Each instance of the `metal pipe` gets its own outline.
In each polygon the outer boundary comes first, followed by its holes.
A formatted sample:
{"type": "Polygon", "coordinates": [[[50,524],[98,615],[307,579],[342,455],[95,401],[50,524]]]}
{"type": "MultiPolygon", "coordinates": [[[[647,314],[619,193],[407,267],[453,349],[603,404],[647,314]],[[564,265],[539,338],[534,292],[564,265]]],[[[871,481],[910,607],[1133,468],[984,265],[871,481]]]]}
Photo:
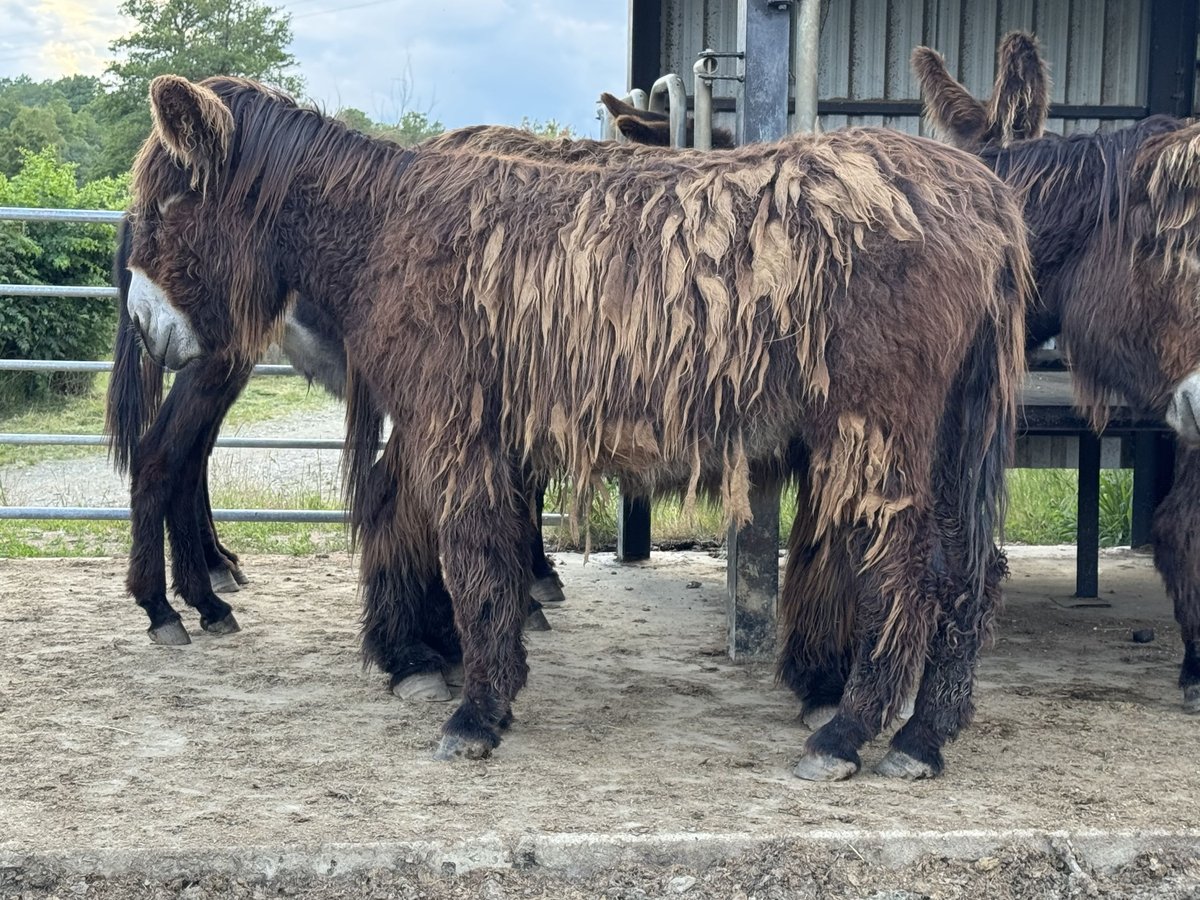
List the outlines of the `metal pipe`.
{"type": "Polygon", "coordinates": [[[45,221],[102,224],[118,224],[125,214],[123,211],[99,210],[50,209],[18,207],[0,207],[0,220],[35,222],[45,221]]]}
{"type": "MultiPolygon", "coordinates": [[[[315,524],[344,524],[346,516],[345,510],[255,509],[213,509],[213,519],[223,522],[285,522],[315,524]]],[[[123,521],[130,519],[130,510],[126,508],[100,507],[0,507],[0,520],[66,520],[123,521]]],[[[542,525],[560,525],[567,518],[563,514],[543,513],[542,525]]]]}
{"type": "Polygon", "coordinates": [[[686,116],[687,102],[686,88],[682,79],[678,74],[670,73],[659,78],[652,87],[649,97],[649,110],[669,113],[670,121],[671,147],[682,148],[687,146],[686,132],[687,128],[686,116]],[[670,107],[664,104],[664,95],[670,107]]]}
{"type": "Polygon", "coordinates": [[[792,8],[795,40],[792,66],[795,89],[795,97],[793,131],[812,133],[817,130],[821,0],[800,0],[792,8]]]}
{"type": "MultiPolygon", "coordinates": [[[[229,448],[319,450],[343,450],[344,440],[329,438],[266,438],[244,437],[219,437],[216,443],[217,448],[229,448]]],[[[105,446],[106,435],[86,434],[6,433],[0,433],[0,444],[23,446],[105,446]]],[[[379,449],[383,448],[385,442],[380,442],[379,449]]]]}
{"type": "Polygon", "coordinates": [[[712,150],[713,109],[713,85],[712,76],[717,72],[718,60],[712,55],[714,51],[706,48],[699,56],[693,67],[695,104],[693,134],[693,145],[698,150],[712,150]]]}
{"type": "Polygon", "coordinates": [[[114,299],[118,297],[118,290],[110,286],[78,286],[44,285],[0,284],[0,296],[21,297],[97,298],[114,299]]]}
{"type": "MultiPolygon", "coordinates": [[[[63,371],[68,372],[110,372],[113,364],[107,361],[61,361],[39,360],[8,360],[0,360],[0,371],[48,373],[63,371]]],[[[252,371],[255,376],[290,376],[301,374],[291,365],[272,365],[264,364],[255,366],[252,371]]]]}

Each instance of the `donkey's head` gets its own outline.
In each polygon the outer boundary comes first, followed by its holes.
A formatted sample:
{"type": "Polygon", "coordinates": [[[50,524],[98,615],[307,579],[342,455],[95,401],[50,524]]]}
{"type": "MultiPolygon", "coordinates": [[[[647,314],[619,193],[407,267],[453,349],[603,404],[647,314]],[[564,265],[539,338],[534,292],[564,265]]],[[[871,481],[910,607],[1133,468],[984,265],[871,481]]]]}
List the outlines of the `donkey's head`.
{"type": "Polygon", "coordinates": [[[941,55],[928,47],[917,47],[912,54],[912,66],[920,83],[927,116],[939,133],[949,142],[962,149],[973,151],[990,146],[1006,146],[1013,141],[1041,136],[1048,113],[1050,84],[1047,65],[1041,57],[1036,39],[1028,33],[1012,32],[1004,37],[998,50],[996,78],[991,98],[986,102],[975,99],[965,87],[951,76],[941,55]]]}
{"type": "Polygon", "coordinates": [[[236,115],[229,99],[241,92],[269,96],[260,86],[236,79],[213,79],[198,85],[176,76],[159,76],[149,88],[154,129],[135,160],[132,189],[129,311],[150,354],[160,363],[176,369],[207,352],[243,351],[247,356],[261,349],[284,306],[287,293],[272,267],[261,226],[266,191],[261,176],[252,183],[232,163],[233,158],[253,155],[254,147],[235,147],[236,115]]]}
{"type": "MultiPolygon", "coordinates": [[[[614,119],[615,127],[631,142],[653,146],[670,146],[671,140],[669,113],[643,110],[622,101],[610,93],[602,93],[600,99],[614,119]]],[[[712,134],[712,148],[717,149],[727,149],[735,146],[732,133],[728,129],[714,128],[712,134]]],[[[687,121],[687,141],[689,146],[694,145],[694,117],[688,116],[687,121]]]]}
{"type": "Polygon", "coordinates": [[[1169,388],[1165,414],[1168,424],[1190,443],[1200,443],[1200,124],[1192,124],[1145,139],[1138,149],[1132,168],[1127,226],[1131,233],[1134,270],[1140,293],[1148,294],[1147,311],[1154,318],[1159,365],[1169,388]]]}

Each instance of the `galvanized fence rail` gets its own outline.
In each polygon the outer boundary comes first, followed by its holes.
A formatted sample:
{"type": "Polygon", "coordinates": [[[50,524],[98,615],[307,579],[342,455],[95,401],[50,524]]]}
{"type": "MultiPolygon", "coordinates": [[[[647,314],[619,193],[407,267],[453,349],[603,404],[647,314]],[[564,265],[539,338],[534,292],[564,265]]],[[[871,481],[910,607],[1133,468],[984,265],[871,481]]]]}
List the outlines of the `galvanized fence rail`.
{"type": "MultiPolygon", "coordinates": [[[[345,510],[267,509],[213,509],[215,520],[236,522],[344,523],[345,510]]],[[[0,506],[0,519],[19,520],[121,520],[130,518],[129,508],[0,506]]],[[[118,224],[124,213],[104,210],[77,210],[0,207],[0,221],[51,223],[118,224]]],[[[31,297],[116,299],[118,290],[110,286],[79,286],[0,284],[0,297],[27,298],[31,297]]],[[[340,450],[343,442],[335,439],[230,437],[217,439],[217,447],[301,450],[340,450]]],[[[111,372],[112,362],[1,359],[0,372],[111,372]]],[[[0,433],[0,444],[14,445],[105,446],[105,436],[101,434],[42,434],[0,433]]],[[[291,365],[259,365],[252,370],[255,376],[299,375],[291,365]]]]}

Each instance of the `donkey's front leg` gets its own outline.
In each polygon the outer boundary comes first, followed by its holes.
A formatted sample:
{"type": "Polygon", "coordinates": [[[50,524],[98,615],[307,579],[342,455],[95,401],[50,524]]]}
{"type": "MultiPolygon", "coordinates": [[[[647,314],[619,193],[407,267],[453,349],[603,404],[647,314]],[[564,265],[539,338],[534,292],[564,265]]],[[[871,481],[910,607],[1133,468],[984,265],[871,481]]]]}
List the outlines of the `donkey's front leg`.
{"type": "Polygon", "coordinates": [[[488,500],[488,492],[482,488],[454,507],[439,530],[445,583],[453,601],[456,622],[462,644],[465,677],[461,705],[445,724],[436,758],[486,758],[500,742],[500,732],[511,724],[511,703],[526,680],[528,670],[521,626],[526,617],[529,582],[528,552],[519,504],[514,499],[507,468],[501,465],[492,469],[496,483],[493,496],[504,499],[495,505],[488,500]]]}
{"type": "Polygon", "coordinates": [[[1184,649],[1178,684],[1182,691],[1184,708],[1187,712],[1200,713],[1200,451],[1187,448],[1179,444],[1176,451],[1176,462],[1173,485],[1155,513],[1152,531],[1155,564],[1172,599],[1184,649]]]}

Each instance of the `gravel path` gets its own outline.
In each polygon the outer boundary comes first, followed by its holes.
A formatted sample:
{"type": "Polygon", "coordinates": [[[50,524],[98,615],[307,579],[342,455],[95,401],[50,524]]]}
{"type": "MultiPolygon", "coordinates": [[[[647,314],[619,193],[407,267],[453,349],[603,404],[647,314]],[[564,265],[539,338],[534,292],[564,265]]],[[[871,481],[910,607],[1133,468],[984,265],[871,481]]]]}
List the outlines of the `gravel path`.
{"type": "MultiPolygon", "coordinates": [[[[102,450],[81,457],[45,461],[30,465],[0,466],[0,504],[16,506],[50,506],[121,507],[129,505],[128,480],[117,474],[102,450]]],[[[340,451],[236,449],[216,449],[210,465],[210,489],[219,495],[225,488],[243,491],[269,490],[287,497],[288,493],[320,491],[323,497],[338,496],[340,451]]],[[[332,400],[327,406],[223,431],[223,436],[341,438],[344,432],[344,406],[332,400]]]]}

